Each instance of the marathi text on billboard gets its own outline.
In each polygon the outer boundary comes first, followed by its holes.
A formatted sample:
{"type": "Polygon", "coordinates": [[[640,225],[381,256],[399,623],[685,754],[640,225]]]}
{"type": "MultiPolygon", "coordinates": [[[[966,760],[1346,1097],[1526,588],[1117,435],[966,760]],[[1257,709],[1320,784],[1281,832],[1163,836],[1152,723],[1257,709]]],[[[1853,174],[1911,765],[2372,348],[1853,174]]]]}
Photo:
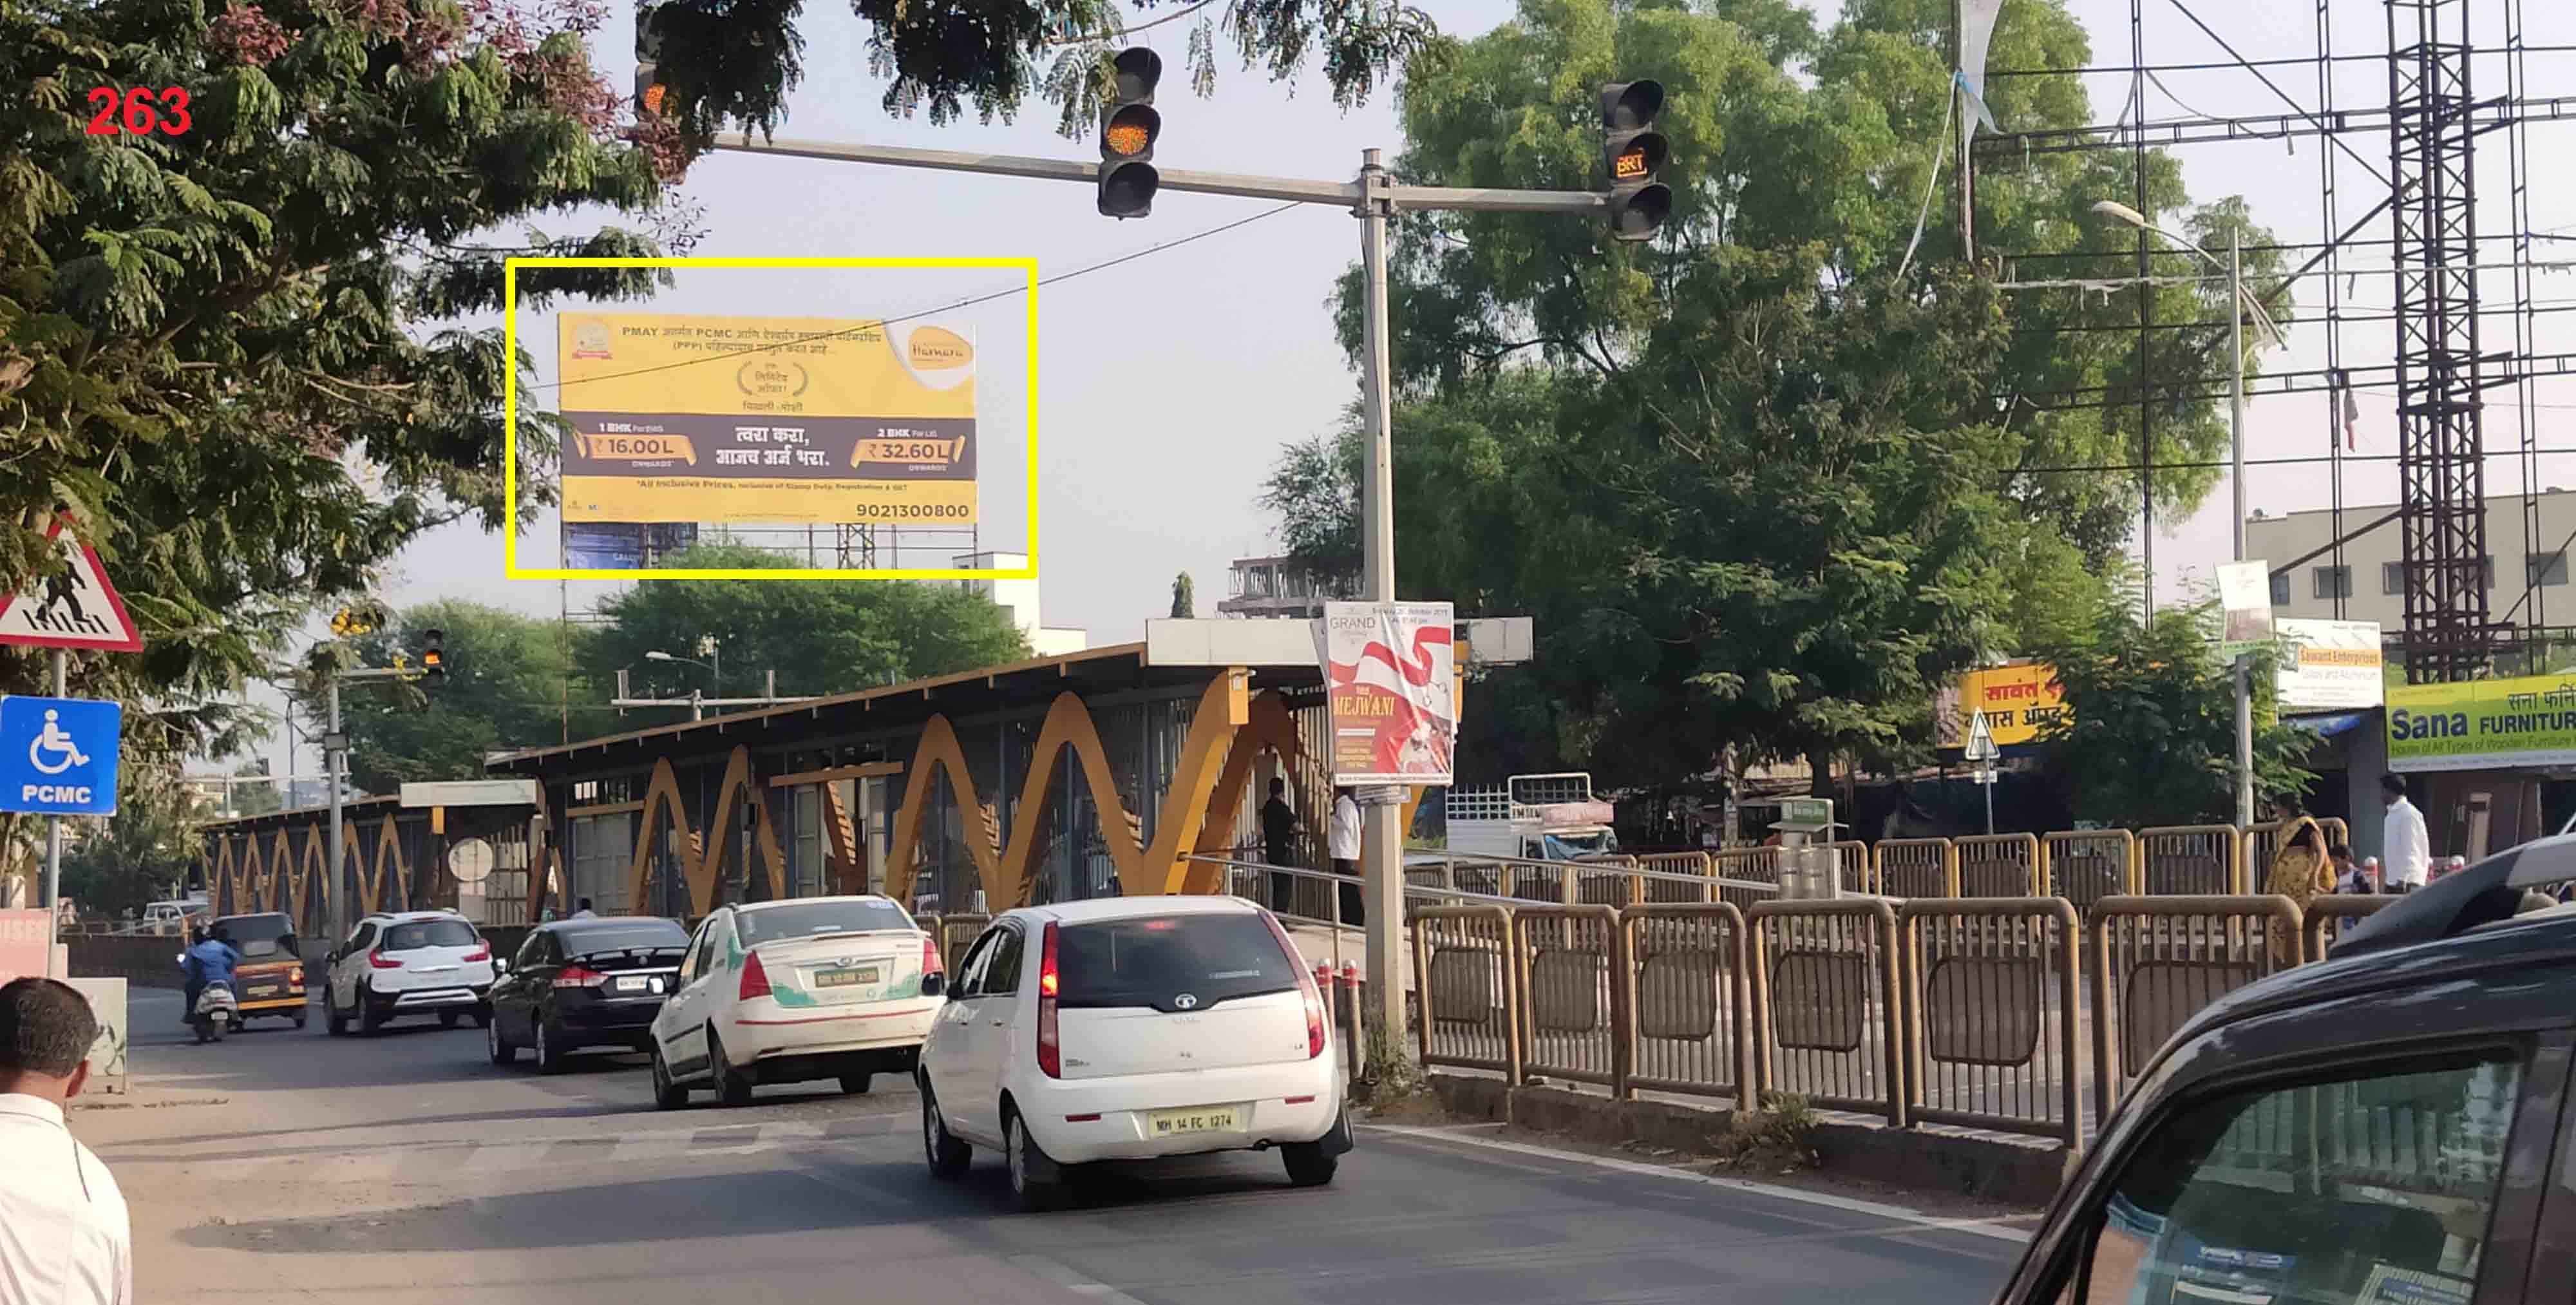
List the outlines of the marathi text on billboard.
{"type": "Polygon", "coordinates": [[[558,320],[562,415],[571,428],[561,451],[561,506],[566,522],[744,522],[966,525],[977,522],[974,339],[966,327],[846,320],[575,313],[558,320]]]}
{"type": "Polygon", "coordinates": [[[1376,604],[1327,602],[1324,617],[1316,623],[1319,656],[1326,677],[1333,776],[1337,785],[1449,785],[1453,779],[1458,710],[1453,638],[1454,607],[1446,603],[1376,604]]]}
{"type": "Polygon", "coordinates": [[[2397,686],[2387,690],[2389,769],[2401,772],[2576,766],[2576,676],[2538,676],[2442,684],[2397,686]]]}
{"type": "Polygon", "coordinates": [[[1964,672],[1944,699],[1937,720],[1937,746],[1953,749],[1965,747],[1974,717],[1983,716],[1993,740],[2000,748],[2036,742],[2069,713],[2053,668],[2037,663],[2024,662],[1964,672]]]}

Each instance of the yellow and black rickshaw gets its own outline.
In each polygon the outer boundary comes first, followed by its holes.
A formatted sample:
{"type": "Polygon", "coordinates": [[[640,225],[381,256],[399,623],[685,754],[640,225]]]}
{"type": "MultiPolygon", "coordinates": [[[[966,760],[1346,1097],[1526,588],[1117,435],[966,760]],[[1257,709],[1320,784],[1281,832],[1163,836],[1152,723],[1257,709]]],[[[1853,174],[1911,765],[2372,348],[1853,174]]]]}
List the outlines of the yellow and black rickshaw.
{"type": "Polygon", "coordinates": [[[219,917],[211,926],[222,931],[242,957],[234,972],[239,1021],[268,1017],[289,1018],[297,1028],[305,1027],[308,1017],[304,964],[291,918],[282,912],[219,917]]]}

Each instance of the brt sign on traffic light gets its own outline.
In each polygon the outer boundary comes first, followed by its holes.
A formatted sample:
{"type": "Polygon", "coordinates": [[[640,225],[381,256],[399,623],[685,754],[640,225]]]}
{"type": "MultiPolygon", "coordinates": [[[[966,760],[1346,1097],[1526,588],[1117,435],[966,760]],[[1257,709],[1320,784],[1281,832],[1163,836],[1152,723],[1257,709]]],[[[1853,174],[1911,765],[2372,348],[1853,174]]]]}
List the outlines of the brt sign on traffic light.
{"type": "Polygon", "coordinates": [[[1664,102],[1664,92],[1658,81],[1642,80],[1633,82],[1604,84],[1601,95],[1605,155],[1610,175],[1609,212],[1612,235],[1617,239],[1636,242],[1651,239],[1668,216],[1671,204],[1671,189],[1656,179],[1670,152],[1666,137],[1651,127],[1664,102]]]}
{"type": "Polygon", "coordinates": [[[1123,218],[1148,216],[1160,177],[1151,160],[1160,128],[1160,117],[1152,102],[1162,69],[1160,57],[1150,49],[1138,47],[1121,50],[1113,60],[1116,86],[1111,102],[1103,108],[1100,147],[1102,160],[1098,175],[1098,208],[1102,215],[1123,218]]]}

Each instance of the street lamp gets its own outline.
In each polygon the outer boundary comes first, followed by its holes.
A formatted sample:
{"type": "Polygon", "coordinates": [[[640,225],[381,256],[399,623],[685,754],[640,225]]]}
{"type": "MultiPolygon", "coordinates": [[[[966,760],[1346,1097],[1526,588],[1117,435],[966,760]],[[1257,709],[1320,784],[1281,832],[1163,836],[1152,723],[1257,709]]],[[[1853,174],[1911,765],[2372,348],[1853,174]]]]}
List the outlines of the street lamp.
{"type": "MultiPolygon", "coordinates": [[[[2285,334],[2264,309],[2245,295],[2241,262],[2241,232],[2230,231],[2230,255],[2225,264],[2191,240],[2154,225],[2138,210],[2115,201],[2103,200],[2091,206],[2094,213],[2156,235],[2196,255],[2227,275],[2230,287],[2231,409],[2231,474],[2233,497],[2231,528],[2234,561],[2247,562],[2247,490],[2245,464],[2245,356],[2241,325],[2249,309],[2278,343],[2287,344],[2285,334]]],[[[2247,827],[2253,823],[2251,675],[2248,660],[2240,654],[2235,664],[2236,784],[2237,825],[2247,827]]]]}
{"type": "MultiPolygon", "coordinates": [[[[709,689],[715,688],[720,681],[720,648],[711,640],[702,641],[701,648],[716,660],[710,662],[676,656],[660,650],[649,650],[643,656],[648,661],[686,663],[710,670],[709,689]]],[[[703,719],[703,693],[692,689],[691,696],[692,721],[703,719]]]]}

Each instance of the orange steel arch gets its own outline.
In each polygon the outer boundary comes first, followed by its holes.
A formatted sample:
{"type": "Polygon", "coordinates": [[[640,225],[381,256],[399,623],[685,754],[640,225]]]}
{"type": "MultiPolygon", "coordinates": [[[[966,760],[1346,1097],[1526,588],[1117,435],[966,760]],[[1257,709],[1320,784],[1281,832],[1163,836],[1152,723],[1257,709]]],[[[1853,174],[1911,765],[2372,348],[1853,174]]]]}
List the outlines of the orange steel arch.
{"type": "Polygon", "coordinates": [[[294,904],[299,868],[295,855],[295,849],[287,827],[281,826],[274,832],[268,868],[271,891],[271,904],[267,909],[284,911],[291,916],[295,916],[294,904]]]}
{"type": "MultiPolygon", "coordinates": [[[[1292,761],[1307,760],[1293,715],[1275,692],[1266,691],[1252,698],[1245,727],[1235,734],[1213,792],[1213,801],[1193,845],[1200,854],[1223,853],[1235,825],[1253,766],[1263,752],[1275,752],[1292,761]]],[[[1222,867],[1192,862],[1182,892],[1215,893],[1225,885],[1222,867]]],[[[1301,816],[1313,834],[1313,812],[1302,812],[1301,816]]]]}
{"type": "MultiPolygon", "coordinates": [[[[1046,794],[1064,748],[1071,746],[1097,809],[1101,834],[1126,895],[1182,893],[1188,865],[1179,850],[1196,842],[1218,772],[1217,754],[1237,733],[1230,702],[1240,683],[1232,674],[1214,679],[1202,696],[1164,801],[1165,818],[1151,847],[1139,847],[1090,712],[1077,694],[1067,691],[1053,701],[1031,752],[1031,767],[1022,787],[1021,809],[1035,811],[1046,794]]],[[[953,727],[943,715],[929,719],[906,772],[906,794],[895,823],[889,872],[910,875],[915,862],[921,817],[931,786],[932,766],[943,771],[963,808],[982,809],[953,727]]],[[[1036,820],[1021,822],[1008,849],[996,848],[992,829],[968,830],[964,839],[989,901],[997,907],[1024,903],[1030,883],[1029,868],[1038,844],[1036,820]]]]}
{"type": "Polygon", "coordinates": [[[263,859],[256,834],[244,833],[238,839],[242,850],[236,864],[236,874],[242,887],[243,911],[265,910],[263,877],[264,873],[263,859]]]}
{"type": "Polygon", "coordinates": [[[238,913],[241,896],[235,878],[236,872],[231,854],[233,838],[217,835],[214,840],[216,852],[208,882],[215,886],[219,904],[226,913],[238,913]]]}
{"type": "MultiPolygon", "coordinates": [[[[649,781],[641,829],[630,870],[630,903],[641,909],[660,816],[667,811],[678,830],[688,836],[691,850],[682,858],[694,915],[712,910],[716,873],[725,841],[691,828],[673,767],[667,758],[657,761],[649,781]]],[[[718,786],[719,797],[706,833],[728,830],[736,799],[745,792],[752,795],[757,849],[766,870],[773,899],[786,896],[784,858],[765,802],[759,801],[758,781],[747,746],[736,746],[718,786]]]]}

